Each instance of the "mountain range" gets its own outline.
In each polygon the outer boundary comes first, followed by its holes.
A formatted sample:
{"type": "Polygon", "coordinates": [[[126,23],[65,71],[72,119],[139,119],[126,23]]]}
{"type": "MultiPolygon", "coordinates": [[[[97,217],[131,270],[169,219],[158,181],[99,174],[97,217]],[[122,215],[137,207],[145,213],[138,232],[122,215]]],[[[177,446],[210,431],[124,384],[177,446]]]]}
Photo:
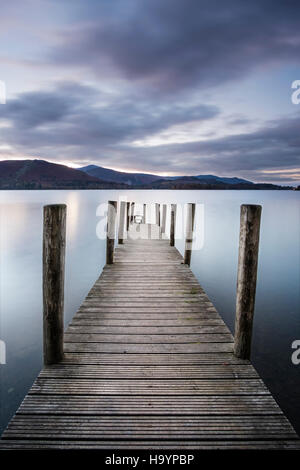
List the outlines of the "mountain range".
{"type": "Polygon", "coordinates": [[[55,164],[42,160],[37,159],[33,160],[12,160],[0,161],[0,189],[90,189],[109,189],[113,188],[120,189],[124,189],[128,186],[121,183],[111,183],[89,175],[84,172],[69,167],[64,165],[55,164]]]}
{"type": "Polygon", "coordinates": [[[168,180],[169,181],[181,181],[187,183],[188,181],[193,182],[197,181],[204,184],[216,184],[220,183],[231,184],[237,184],[241,183],[250,184],[254,184],[250,181],[246,180],[234,177],[235,178],[220,177],[213,175],[182,176],[170,176],[164,177],[152,174],[134,173],[130,173],[122,172],[93,165],[82,167],[79,170],[98,178],[115,182],[121,182],[130,186],[143,185],[150,185],[155,182],[168,180]]]}
{"type": "Polygon", "coordinates": [[[76,169],[64,165],[52,163],[39,159],[33,160],[10,160],[0,161],[0,189],[292,189],[294,188],[262,183],[257,184],[247,180],[235,177],[221,177],[213,175],[179,176],[168,176],[164,177],[152,174],[122,172],[94,165],[90,165],[76,169]]]}

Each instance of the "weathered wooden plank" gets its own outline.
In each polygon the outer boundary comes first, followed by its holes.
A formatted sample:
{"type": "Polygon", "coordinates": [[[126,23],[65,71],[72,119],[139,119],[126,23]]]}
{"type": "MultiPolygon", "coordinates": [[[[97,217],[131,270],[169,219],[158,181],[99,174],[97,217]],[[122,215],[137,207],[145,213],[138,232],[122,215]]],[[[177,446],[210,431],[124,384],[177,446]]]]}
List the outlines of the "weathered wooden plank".
{"type": "Polygon", "coordinates": [[[105,415],[174,415],[230,415],[281,415],[282,412],[275,401],[270,395],[208,396],[194,396],[190,395],[187,400],[187,396],[128,396],[101,396],[101,398],[92,396],[38,395],[27,395],[19,409],[17,414],[38,414],[105,415]]]}
{"type": "Polygon", "coordinates": [[[157,354],[134,353],[124,354],[125,353],[120,354],[116,353],[112,354],[102,353],[97,352],[87,353],[82,352],[80,353],[72,352],[74,353],[65,353],[63,363],[68,364],[120,364],[124,365],[137,364],[141,364],[145,365],[149,364],[164,365],[169,364],[178,365],[183,364],[190,365],[195,364],[199,365],[206,364],[249,364],[249,361],[237,358],[231,353],[224,353],[220,352],[188,354],[171,352],[172,353],[157,354]]]}
{"type": "Polygon", "coordinates": [[[109,291],[100,291],[94,292],[90,294],[86,298],[85,303],[88,304],[96,302],[100,304],[100,305],[108,299],[114,298],[119,301],[121,299],[130,299],[148,301],[146,300],[151,299],[151,303],[154,299],[159,303],[162,299],[165,303],[166,299],[173,301],[182,300],[191,300],[195,301],[202,300],[206,298],[203,294],[197,292],[193,292],[193,289],[190,289],[190,291],[184,292],[179,289],[175,290],[172,291],[164,292],[161,290],[158,292],[148,291],[147,293],[145,290],[139,291],[119,291],[114,294],[113,290],[109,291]]]}
{"type": "Polygon", "coordinates": [[[98,311],[105,310],[107,311],[110,310],[112,311],[118,309],[121,311],[121,309],[126,310],[130,312],[136,310],[148,312],[151,311],[157,311],[163,314],[167,312],[184,312],[189,313],[196,312],[200,314],[210,312],[208,313],[214,312],[218,316],[216,310],[209,303],[205,302],[198,303],[192,302],[187,302],[183,303],[179,302],[171,304],[162,305],[161,303],[157,304],[149,302],[148,304],[142,303],[134,304],[132,301],[130,305],[124,305],[124,302],[117,302],[119,303],[111,304],[107,303],[99,305],[99,304],[94,305],[90,302],[89,304],[85,303],[80,307],[79,312],[93,309],[98,311]]]}
{"type": "Polygon", "coordinates": [[[155,417],[93,416],[86,417],[80,416],[30,416],[18,414],[8,427],[4,434],[4,438],[26,438],[36,439],[47,438],[64,439],[73,438],[82,439],[86,438],[99,439],[112,438],[121,439],[129,435],[133,438],[145,439],[149,438],[154,439],[162,438],[167,439],[178,438],[185,439],[206,439],[210,438],[245,439],[259,438],[264,439],[295,439],[297,436],[283,415],[269,416],[249,416],[245,417],[237,416],[216,416],[198,417],[185,416],[155,417]]]}
{"type": "Polygon", "coordinates": [[[173,378],[196,378],[200,379],[211,378],[258,378],[258,374],[251,365],[212,365],[192,366],[188,365],[182,366],[162,366],[158,365],[154,366],[144,365],[140,366],[124,365],[120,366],[102,365],[68,365],[62,363],[44,368],[39,375],[42,378],[72,378],[126,378],[130,379],[135,378],[160,378],[164,379],[173,378]]]}
{"type": "Polygon", "coordinates": [[[225,325],[219,324],[208,326],[198,326],[194,325],[190,326],[173,326],[171,322],[171,326],[155,326],[157,327],[142,325],[144,326],[135,326],[131,327],[128,325],[124,324],[124,326],[105,326],[100,324],[99,326],[95,325],[86,325],[79,323],[72,323],[68,328],[68,333],[84,334],[89,333],[95,334],[130,335],[139,335],[143,334],[150,335],[175,335],[179,336],[189,334],[197,334],[228,333],[228,329],[225,325]]]}
{"type": "Polygon", "coordinates": [[[130,310],[125,310],[115,309],[115,311],[107,310],[82,311],[77,316],[77,320],[108,320],[130,320],[136,321],[140,320],[142,322],[145,320],[152,321],[153,325],[155,320],[159,320],[164,321],[173,320],[183,321],[192,323],[197,320],[208,321],[212,320],[217,319],[217,315],[212,315],[212,319],[210,313],[210,312],[200,314],[197,312],[177,312],[157,313],[160,311],[157,310],[145,312],[133,311],[129,314],[130,310]]]}
{"type": "Polygon", "coordinates": [[[143,380],[137,379],[133,380],[85,379],[74,379],[70,380],[62,378],[58,380],[54,379],[38,377],[32,387],[30,393],[62,394],[85,395],[101,395],[105,394],[120,395],[221,395],[252,395],[270,394],[260,379],[236,379],[232,380],[228,379],[203,380],[197,379],[190,380],[186,379],[180,380],[172,379],[148,380],[143,380]]]}
{"type": "Polygon", "coordinates": [[[43,440],[36,439],[34,440],[15,439],[9,440],[0,441],[0,449],[16,450],[20,449],[35,450],[43,450],[47,449],[62,450],[91,450],[95,449],[116,450],[130,450],[134,449],[147,450],[151,449],[160,450],[176,450],[180,449],[187,450],[225,450],[229,449],[234,450],[299,450],[299,445],[297,440],[275,440],[271,439],[267,440],[200,440],[162,440],[123,440],[119,441],[113,440],[94,440],[90,439],[86,440],[43,440]]]}
{"type": "Polygon", "coordinates": [[[228,352],[233,352],[233,343],[190,343],[180,344],[176,343],[172,344],[150,344],[146,343],[140,344],[133,344],[103,343],[79,343],[71,342],[69,343],[65,343],[65,352],[85,352],[118,353],[128,354],[137,353],[155,353],[159,354],[164,353],[182,353],[186,354],[195,353],[228,352]]]}
{"type": "Polygon", "coordinates": [[[217,318],[207,319],[203,319],[196,317],[192,320],[188,317],[183,318],[161,319],[155,319],[155,326],[153,326],[154,322],[151,320],[140,318],[132,320],[130,319],[111,319],[107,318],[105,319],[100,316],[91,319],[87,318],[84,315],[73,319],[68,328],[91,327],[96,327],[95,332],[97,332],[97,328],[101,328],[101,332],[113,332],[115,328],[126,328],[127,331],[131,331],[132,326],[133,327],[137,328],[137,331],[152,333],[155,333],[159,331],[162,333],[166,331],[173,332],[177,329],[179,331],[186,332],[191,328],[195,328],[195,332],[208,328],[213,327],[222,329],[222,332],[228,331],[227,327],[224,324],[221,319],[217,318]]]}
{"type": "Polygon", "coordinates": [[[68,330],[65,334],[65,343],[98,343],[139,344],[173,344],[177,343],[182,344],[215,343],[229,343],[234,341],[230,334],[219,334],[215,333],[205,334],[197,333],[199,334],[170,334],[168,335],[164,334],[146,335],[132,334],[126,335],[122,334],[86,333],[69,333],[68,330]]]}

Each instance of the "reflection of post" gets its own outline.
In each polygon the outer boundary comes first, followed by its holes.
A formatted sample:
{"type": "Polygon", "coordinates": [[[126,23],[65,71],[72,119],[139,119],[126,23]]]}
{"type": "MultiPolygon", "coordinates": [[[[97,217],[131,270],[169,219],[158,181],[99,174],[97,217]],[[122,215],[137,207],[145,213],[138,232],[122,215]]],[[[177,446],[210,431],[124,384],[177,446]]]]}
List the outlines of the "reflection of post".
{"type": "Polygon", "coordinates": [[[167,205],[165,204],[163,204],[162,209],[162,220],[161,231],[163,235],[165,233],[166,225],[166,221],[167,205]]]}
{"type": "Polygon", "coordinates": [[[130,202],[127,202],[126,205],[127,209],[126,220],[126,229],[128,233],[130,222],[130,202]]]}
{"type": "Polygon", "coordinates": [[[176,204],[171,204],[171,211],[170,230],[170,245],[173,246],[175,245],[175,236],[176,218],[176,204]]]}
{"type": "Polygon", "coordinates": [[[184,263],[190,265],[191,259],[192,248],[193,234],[194,225],[195,209],[195,204],[193,203],[188,203],[187,206],[187,212],[186,231],[185,248],[184,259],[184,263]]]}
{"type": "Polygon", "coordinates": [[[144,202],[143,207],[143,224],[146,224],[146,205],[144,202]]]}
{"type": "Polygon", "coordinates": [[[0,340],[0,364],[4,365],[5,363],[6,365],[6,346],[4,341],[0,340]]]}
{"type": "Polygon", "coordinates": [[[43,247],[43,334],[44,342],[43,346],[44,352],[44,361],[45,365],[54,364],[63,360],[63,338],[64,326],[63,322],[64,300],[64,284],[65,262],[66,219],[66,205],[49,205],[44,207],[43,247]]]}
{"type": "Polygon", "coordinates": [[[238,357],[244,359],[250,359],[253,320],[255,301],[259,242],[261,212],[262,208],[258,205],[241,205],[240,222],[239,254],[238,265],[237,291],[236,304],[235,337],[234,353],[238,357]]]}
{"type": "Polygon", "coordinates": [[[116,225],[117,203],[116,201],[108,201],[107,225],[107,232],[106,255],[106,264],[113,264],[114,251],[115,237],[116,225]]]}
{"type": "Polygon", "coordinates": [[[118,238],[118,242],[119,244],[123,244],[124,238],[125,220],[125,215],[126,203],[125,201],[121,201],[120,206],[120,216],[119,223],[118,238]]]}
{"type": "Polygon", "coordinates": [[[156,225],[160,226],[160,204],[156,203],[155,205],[156,215],[156,219],[155,221],[156,225]]]}

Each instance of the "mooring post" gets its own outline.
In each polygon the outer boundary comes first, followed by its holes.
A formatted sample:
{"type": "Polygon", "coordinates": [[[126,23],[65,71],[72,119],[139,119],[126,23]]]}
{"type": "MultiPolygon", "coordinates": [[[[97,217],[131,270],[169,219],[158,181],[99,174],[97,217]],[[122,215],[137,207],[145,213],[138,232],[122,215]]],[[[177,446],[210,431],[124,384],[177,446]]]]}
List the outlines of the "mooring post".
{"type": "Polygon", "coordinates": [[[116,225],[117,205],[117,201],[108,201],[107,225],[107,232],[106,255],[106,264],[113,264],[114,250],[115,239],[116,225]]]}
{"type": "Polygon", "coordinates": [[[253,321],[257,274],[259,243],[261,212],[262,209],[260,205],[242,205],[240,213],[240,227],[238,268],[237,283],[236,308],[234,353],[239,358],[246,359],[250,359],[253,321]]]}
{"type": "Polygon", "coordinates": [[[156,203],[155,205],[156,215],[156,222],[155,220],[156,225],[160,226],[160,204],[156,203]]]}
{"type": "Polygon", "coordinates": [[[146,224],[146,205],[144,202],[143,207],[143,224],[146,224]]]}
{"type": "Polygon", "coordinates": [[[130,222],[133,223],[134,221],[134,212],[135,204],[133,201],[131,204],[131,209],[130,222]]]}
{"type": "Polygon", "coordinates": [[[130,202],[127,202],[126,205],[127,210],[126,213],[126,228],[127,232],[129,231],[130,219],[130,202]]]}
{"type": "Polygon", "coordinates": [[[175,236],[176,218],[176,204],[171,204],[171,211],[170,230],[170,246],[174,246],[175,244],[175,236]]]}
{"type": "Polygon", "coordinates": [[[186,264],[190,266],[192,249],[193,233],[194,226],[195,210],[195,203],[188,203],[187,205],[187,209],[186,230],[185,246],[184,259],[184,264],[186,264]]]}
{"type": "Polygon", "coordinates": [[[125,222],[126,201],[121,201],[120,204],[120,215],[118,233],[118,242],[119,244],[123,244],[124,242],[125,222]]]}
{"type": "Polygon", "coordinates": [[[165,204],[163,204],[162,209],[162,219],[161,230],[162,234],[164,234],[166,229],[166,221],[167,205],[165,204]]]}
{"type": "Polygon", "coordinates": [[[65,256],[66,232],[66,205],[46,205],[43,210],[43,350],[44,364],[47,365],[58,363],[63,359],[64,315],[64,290],[65,256]]]}

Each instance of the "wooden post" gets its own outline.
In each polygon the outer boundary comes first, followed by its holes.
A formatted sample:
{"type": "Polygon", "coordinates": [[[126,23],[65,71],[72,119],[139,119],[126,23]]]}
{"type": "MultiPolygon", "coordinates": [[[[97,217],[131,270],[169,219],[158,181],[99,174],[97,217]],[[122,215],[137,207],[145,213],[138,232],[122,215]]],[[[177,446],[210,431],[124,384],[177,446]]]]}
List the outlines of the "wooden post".
{"type": "Polygon", "coordinates": [[[107,232],[106,255],[106,264],[113,264],[114,251],[115,237],[116,225],[117,203],[116,201],[108,201],[107,225],[107,232]]]}
{"type": "Polygon", "coordinates": [[[155,205],[156,213],[156,225],[160,226],[160,204],[156,203],[155,205]]]}
{"type": "Polygon", "coordinates": [[[175,236],[176,218],[176,204],[171,204],[171,212],[170,231],[170,246],[174,246],[175,244],[175,236]]]}
{"type": "Polygon", "coordinates": [[[127,232],[129,231],[130,219],[130,202],[127,202],[126,207],[127,207],[126,222],[126,228],[127,232]]]}
{"type": "Polygon", "coordinates": [[[135,204],[133,201],[131,204],[131,209],[130,222],[133,223],[134,221],[134,212],[135,204]]]}
{"type": "Polygon", "coordinates": [[[192,249],[193,233],[194,226],[195,208],[195,204],[193,203],[188,203],[187,207],[187,211],[186,232],[185,246],[184,259],[184,263],[190,266],[192,249]]]}
{"type": "Polygon", "coordinates": [[[146,205],[144,202],[143,207],[143,223],[146,224],[146,205]]]}
{"type": "Polygon", "coordinates": [[[63,359],[63,347],[64,325],[63,315],[64,313],[64,284],[65,262],[66,224],[66,205],[49,205],[44,207],[43,214],[44,219],[43,222],[43,348],[44,364],[47,365],[58,363],[63,359]]]}
{"type": "Polygon", "coordinates": [[[118,242],[119,244],[123,244],[124,242],[125,219],[126,202],[121,200],[120,204],[120,217],[119,221],[118,238],[118,242]]]}
{"type": "Polygon", "coordinates": [[[161,231],[164,235],[166,228],[166,219],[167,205],[165,204],[163,204],[162,209],[162,220],[161,231]]]}
{"type": "Polygon", "coordinates": [[[240,215],[239,257],[238,262],[237,288],[236,305],[235,334],[234,354],[239,358],[246,359],[250,359],[253,319],[255,300],[257,273],[261,212],[262,208],[258,205],[242,205],[240,215]]]}

